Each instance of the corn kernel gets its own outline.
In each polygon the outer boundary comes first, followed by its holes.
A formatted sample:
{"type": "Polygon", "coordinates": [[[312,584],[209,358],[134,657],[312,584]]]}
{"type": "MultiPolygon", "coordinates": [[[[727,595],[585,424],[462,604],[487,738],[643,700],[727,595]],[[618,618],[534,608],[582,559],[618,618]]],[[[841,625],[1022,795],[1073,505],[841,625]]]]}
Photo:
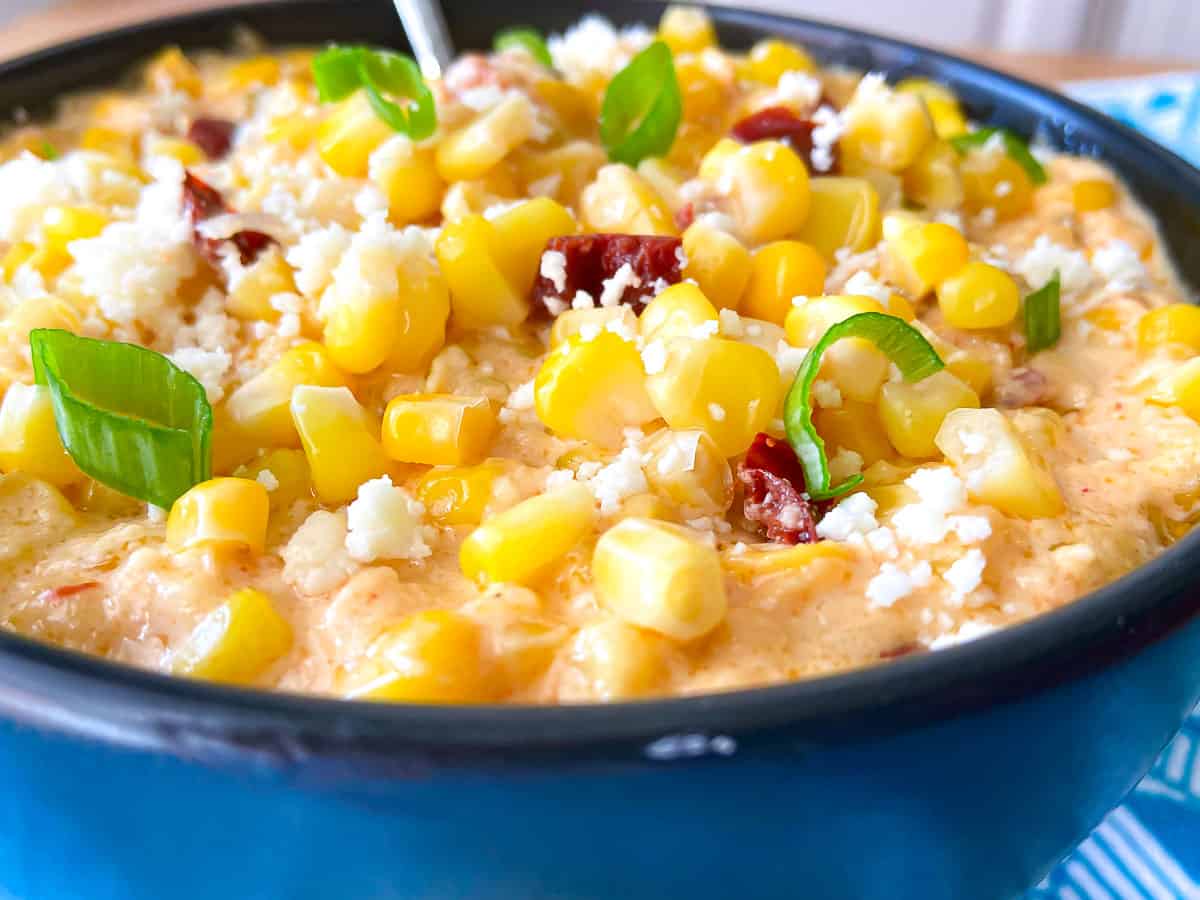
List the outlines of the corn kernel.
{"type": "Polygon", "coordinates": [[[587,93],[575,85],[552,78],[546,78],[536,83],[534,89],[538,101],[553,112],[561,129],[569,136],[582,136],[589,135],[594,127],[599,111],[593,104],[587,93]]]}
{"type": "Polygon", "coordinates": [[[700,542],[684,527],[647,519],[626,518],[603,534],[597,543],[592,560],[592,574],[598,602],[624,622],[657,632],[679,641],[689,641],[707,634],[723,621],[727,610],[727,600],[718,553],[714,548],[700,542]]]}
{"type": "Polygon", "coordinates": [[[823,541],[818,543],[789,546],[771,545],[746,549],[740,552],[723,552],[721,559],[724,569],[736,577],[745,580],[786,572],[793,579],[802,571],[811,567],[850,562],[854,557],[854,552],[848,545],[833,541],[823,541]]]}
{"type": "Polygon", "coordinates": [[[969,495],[977,501],[988,504],[1007,514],[1029,519],[1058,516],[1064,509],[1063,499],[1052,474],[1044,461],[1027,445],[1002,413],[994,409],[960,409],[948,414],[936,437],[937,446],[965,480],[969,495]]]}
{"type": "Polygon", "coordinates": [[[0,470],[7,472],[24,472],[61,488],[85,478],[64,448],[57,429],[49,388],[15,383],[8,387],[0,404],[0,470]]]}
{"type": "Polygon", "coordinates": [[[269,499],[265,487],[259,482],[247,479],[227,477],[213,479],[196,485],[175,501],[169,513],[166,529],[166,541],[173,549],[180,550],[210,545],[245,547],[258,554],[264,549],[269,510],[269,499]]]}
{"type": "Polygon", "coordinates": [[[511,152],[531,137],[536,129],[535,112],[530,100],[522,94],[512,94],[488,111],[482,113],[466,126],[443,139],[436,150],[436,164],[438,172],[446,182],[462,181],[481,177],[498,164],[511,152]]]}
{"type": "Polygon", "coordinates": [[[934,457],[939,453],[935,439],[944,420],[954,410],[965,408],[979,408],[980,402],[974,391],[950,372],[943,370],[919,382],[890,382],[884,385],[880,393],[879,412],[889,440],[898,452],[907,457],[917,459],[934,457]]]}
{"type": "Polygon", "coordinates": [[[148,157],[166,157],[177,161],[186,168],[199,165],[207,161],[207,154],[196,144],[186,139],[175,137],[158,136],[147,142],[146,153],[148,157]]]}
{"type": "Polygon", "coordinates": [[[712,184],[725,200],[741,234],[752,244],[761,244],[793,235],[803,227],[810,211],[810,186],[806,165],[791,148],[777,141],[761,141],[745,146],[730,147],[728,141],[722,141],[708,153],[701,165],[701,176],[712,184]]]}
{"type": "Polygon", "coordinates": [[[495,482],[505,471],[505,466],[501,460],[488,460],[475,466],[431,469],[420,478],[416,486],[416,496],[434,521],[442,526],[477,525],[482,521],[487,507],[492,499],[495,482]]]}
{"type": "Polygon", "coordinates": [[[460,703],[479,702],[489,699],[494,695],[483,645],[483,635],[480,626],[462,614],[448,610],[424,610],[410,615],[380,636],[370,652],[386,663],[390,670],[378,679],[350,694],[353,699],[389,702],[427,703],[460,703]]]}
{"type": "Polygon", "coordinates": [[[16,302],[9,311],[2,326],[4,332],[22,345],[27,344],[29,332],[36,328],[57,328],[78,333],[81,327],[80,317],[76,309],[69,303],[55,296],[44,295],[29,297],[16,302]]]}
{"type": "Polygon", "coordinates": [[[911,297],[920,298],[947,279],[958,274],[969,261],[970,251],[966,240],[958,230],[945,223],[933,222],[907,228],[886,243],[885,260],[888,279],[897,284],[911,297]]]}
{"type": "Polygon", "coordinates": [[[658,30],[659,37],[670,47],[673,53],[694,53],[716,45],[716,33],[709,15],[700,7],[673,5],[665,10],[660,20],[658,30]]]}
{"type": "Polygon", "coordinates": [[[594,697],[604,701],[640,697],[659,692],[670,677],[670,667],[668,662],[669,642],[658,635],[626,624],[618,620],[596,622],[581,628],[569,647],[568,658],[584,682],[581,699],[594,697]]]}
{"type": "Polygon", "coordinates": [[[751,317],[782,325],[792,307],[793,298],[817,296],[823,293],[826,274],[826,264],[820,253],[811,246],[797,241],[780,241],[762,246],[754,253],[750,279],[739,306],[740,311],[751,317]]]}
{"type": "Polygon", "coordinates": [[[317,151],[322,160],[338,174],[348,177],[363,178],[368,177],[370,157],[378,147],[394,135],[392,129],[375,114],[364,91],[358,91],[338,104],[330,116],[321,123],[317,131],[316,141],[317,151]]]}
{"type": "Polygon", "coordinates": [[[581,484],[574,483],[552,491],[532,497],[485,521],[468,536],[460,548],[460,562],[463,572],[471,579],[481,582],[504,582],[528,585],[536,581],[590,533],[595,515],[595,502],[589,490],[581,484]]]}
{"type": "Polygon", "coordinates": [[[877,91],[864,92],[860,89],[845,110],[846,132],[841,139],[841,148],[848,159],[855,160],[893,172],[899,172],[909,167],[934,138],[934,128],[925,104],[918,96],[882,88],[877,91]]]}
{"type": "Polygon", "coordinates": [[[197,68],[192,64],[178,47],[169,47],[157,55],[147,66],[145,72],[146,86],[157,93],[170,93],[179,91],[198,98],[203,92],[203,80],[197,68]]]}
{"type": "Polygon", "coordinates": [[[928,144],[909,167],[902,174],[903,193],[906,197],[925,208],[933,210],[953,210],[962,205],[965,196],[959,154],[946,140],[935,140],[928,144]]]}
{"type": "Polygon", "coordinates": [[[671,286],[663,291],[646,306],[639,319],[639,325],[643,339],[647,342],[689,335],[698,327],[708,322],[718,322],[718,311],[697,286],[685,282],[671,286]]]}
{"type": "MultiPolygon", "coordinates": [[[[285,144],[297,152],[306,150],[325,133],[324,121],[316,110],[304,110],[275,117],[269,121],[264,132],[264,138],[268,143],[285,144]]],[[[331,149],[331,154],[339,164],[349,165],[349,157],[331,149]]],[[[330,136],[331,146],[338,141],[330,136]]]]}
{"type": "Polygon", "coordinates": [[[293,631],[287,620],[281,616],[267,596],[259,590],[247,588],[236,592],[203,618],[181,645],[171,655],[171,666],[174,673],[212,681],[241,685],[252,685],[275,663],[288,654],[293,644],[293,631]]]}
{"type": "Polygon", "coordinates": [[[319,498],[329,504],[347,503],[355,499],[359,485],[388,473],[391,465],[380,444],[378,426],[358,403],[348,388],[301,385],[293,390],[290,407],[294,423],[310,465],[314,487],[319,498]]]}
{"type": "Polygon", "coordinates": [[[582,219],[586,229],[592,232],[675,236],[678,232],[669,207],[648,182],[631,168],[620,164],[603,166],[597,173],[594,181],[582,191],[581,202],[582,219]]]}
{"type": "Polygon", "coordinates": [[[517,289],[503,272],[498,261],[501,257],[498,234],[492,224],[481,216],[472,215],[450,223],[444,227],[436,243],[436,253],[450,291],[451,305],[456,322],[464,328],[483,328],[493,325],[517,325],[528,316],[531,307],[525,292],[517,289]]]}
{"type": "Polygon", "coordinates": [[[832,457],[838,450],[848,450],[858,454],[866,467],[883,460],[893,457],[893,449],[884,429],[875,405],[844,398],[841,408],[816,408],[813,417],[814,427],[825,442],[832,457]]]}
{"type": "Polygon", "coordinates": [[[1105,179],[1085,179],[1074,183],[1072,187],[1072,201],[1076,211],[1082,213],[1108,209],[1116,203],[1117,196],[1115,187],[1112,182],[1105,179]]]}
{"type": "MultiPolygon", "coordinates": [[[[865,339],[847,338],[837,342],[824,353],[821,369],[822,376],[831,379],[846,398],[866,403],[873,403],[889,371],[889,360],[875,345],[865,339]]],[[[886,312],[881,304],[870,297],[851,295],[831,295],[811,298],[788,313],[785,323],[786,338],[793,346],[809,347],[817,343],[829,328],[848,317],[865,312],[886,312]]]]}
{"type": "Polygon", "coordinates": [[[992,386],[994,377],[993,364],[987,359],[958,348],[953,348],[941,354],[947,370],[959,378],[981,397],[987,394],[992,386]]]}
{"type": "Polygon", "coordinates": [[[92,238],[98,235],[108,223],[108,218],[102,214],[86,207],[51,206],[44,209],[42,217],[42,240],[27,259],[28,264],[40,272],[45,280],[53,279],[73,263],[73,259],[66,246],[73,241],[92,238]]]}
{"type": "Polygon", "coordinates": [[[737,308],[751,275],[752,261],[749,251],[733,236],[700,223],[694,223],[683,233],[682,242],[687,261],[682,274],[686,278],[694,279],[703,293],[719,308],[737,308]]]}
{"type": "Polygon", "coordinates": [[[502,681],[511,692],[528,686],[544,674],[554,661],[558,651],[569,635],[568,630],[564,627],[541,622],[510,618],[491,631],[491,654],[499,669],[502,681]]]}
{"type": "Polygon", "coordinates": [[[874,247],[880,235],[880,206],[878,192],[867,179],[842,176],[822,176],[812,178],[809,183],[811,203],[808,219],[795,235],[797,239],[814,246],[827,260],[833,259],[838,250],[845,247],[856,253],[874,247]]]}
{"type": "Polygon", "coordinates": [[[79,145],[81,150],[87,150],[105,154],[128,164],[132,164],[135,160],[135,136],[131,133],[101,126],[90,126],[84,130],[80,137],[79,145]]]}
{"type": "MultiPolygon", "coordinates": [[[[1178,406],[1182,411],[1195,420],[1200,421],[1200,358],[1194,358],[1177,367],[1161,380],[1147,399],[1152,403],[1164,406],[1178,406]]],[[[3,423],[4,411],[0,406],[0,427],[3,423]]]]}
{"type": "Polygon", "coordinates": [[[993,210],[997,221],[1003,222],[1015,219],[1032,209],[1034,187],[1028,175],[1020,165],[1000,151],[980,151],[969,152],[961,164],[965,207],[971,214],[979,214],[989,209],[993,210]]]}
{"type": "Polygon", "coordinates": [[[1192,351],[1200,351],[1200,307],[1185,303],[1173,303],[1151,310],[1140,318],[1137,328],[1137,341],[1139,349],[1144,353],[1149,353],[1161,348],[1174,346],[1192,351]]]}
{"type": "Polygon", "coordinates": [[[625,517],[647,518],[662,521],[678,523],[682,522],[681,510],[675,504],[664,497],[653,493],[642,493],[625,498],[621,504],[621,514],[625,517]]]}
{"type": "Polygon", "coordinates": [[[257,86],[271,86],[277,84],[281,76],[281,64],[276,58],[269,56],[256,56],[234,62],[225,73],[225,79],[233,89],[244,90],[257,86]]]}
{"type": "Polygon", "coordinates": [[[11,284],[18,270],[33,259],[38,250],[38,246],[32,242],[24,241],[17,241],[7,248],[0,260],[0,270],[6,282],[11,284]]]}
{"type": "Polygon", "coordinates": [[[710,70],[703,59],[698,55],[690,55],[675,61],[676,75],[682,96],[684,118],[692,122],[704,119],[713,119],[724,114],[728,101],[725,86],[710,70]]]}
{"type": "Polygon", "coordinates": [[[749,79],[774,86],[785,72],[794,71],[813,72],[817,69],[813,58],[803,49],[788,42],[776,39],[766,39],[755,44],[748,55],[744,69],[744,73],[749,79]]]}
{"type": "Polygon", "coordinates": [[[888,210],[881,218],[881,231],[883,240],[889,242],[896,240],[903,233],[913,227],[928,223],[929,219],[926,215],[911,210],[901,209],[888,210]]]}
{"type": "MultiPolygon", "coordinates": [[[[588,140],[574,140],[550,150],[523,153],[516,159],[525,187],[521,193],[533,193],[534,186],[553,185],[555,190],[542,189],[550,193],[561,202],[575,209],[581,209],[581,195],[607,161],[603,149],[588,140]]],[[[591,128],[596,116],[591,115],[588,123],[591,128]]]]}
{"type": "Polygon", "coordinates": [[[946,140],[967,132],[967,122],[956,96],[947,86],[927,79],[919,78],[910,78],[902,81],[896,86],[897,92],[913,94],[923,99],[932,119],[938,139],[946,140]]]}
{"type": "Polygon", "coordinates": [[[388,199],[389,218],[397,227],[424,221],[434,216],[440,209],[446,186],[437,170],[434,149],[417,145],[404,136],[394,136],[371,155],[368,165],[370,179],[384,192],[388,199]]]}
{"type": "Polygon", "coordinates": [[[726,457],[735,456],[747,450],[757,433],[765,430],[776,415],[782,398],[782,385],[774,359],[765,350],[740,342],[718,338],[700,339],[683,337],[674,339],[667,344],[664,370],[646,378],[646,389],[659,413],[674,430],[700,429],[709,435],[726,457]]]}
{"type": "Polygon", "coordinates": [[[972,329],[1001,327],[1014,321],[1020,306],[1020,292],[1013,278],[1001,269],[982,262],[975,261],[966,263],[956,274],[937,285],[938,303],[947,324],[957,328],[972,329]]]}
{"type": "Polygon", "coordinates": [[[286,513],[299,501],[310,500],[313,496],[311,477],[307,458],[300,449],[275,449],[266,453],[249,464],[238,469],[234,476],[254,480],[264,479],[274,484],[268,491],[271,514],[286,513]]]}
{"type": "Polygon", "coordinates": [[[484,457],[497,429],[496,415],[489,401],[483,398],[454,396],[446,394],[416,394],[397,396],[388,403],[384,416],[382,439],[384,451],[397,461],[430,465],[468,465],[478,462],[484,457]]]}
{"type": "Polygon", "coordinates": [[[556,201],[546,198],[536,198],[524,202],[494,219],[492,224],[497,236],[495,257],[497,263],[518,290],[527,291],[531,289],[539,273],[542,255],[550,238],[576,234],[580,228],[573,215],[556,201]]]}
{"type": "Polygon", "coordinates": [[[295,293],[296,288],[291,267],[287,263],[278,247],[272,246],[234,282],[230,286],[226,301],[226,309],[231,315],[244,320],[276,321],[279,317],[279,312],[271,306],[270,299],[280,293],[295,293]]]}
{"type": "Polygon", "coordinates": [[[584,332],[602,332],[611,328],[622,333],[637,333],[639,326],[638,318],[631,307],[624,305],[609,307],[599,307],[583,309],[569,309],[555,317],[550,336],[550,346],[553,350],[563,342],[584,332]]]}
{"type": "Polygon", "coordinates": [[[232,421],[243,434],[260,446],[299,447],[300,441],[292,417],[290,406],[293,390],[300,385],[327,387],[346,387],[348,382],[321,345],[310,342],[291,348],[267,368],[236,389],[228,399],[226,406],[232,421]]]}
{"type": "Polygon", "coordinates": [[[728,462],[713,440],[703,431],[674,431],[665,428],[646,448],[648,458],[644,466],[646,478],[652,489],[680,506],[697,510],[704,515],[720,514],[729,508],[733,494],[733,478],[728,462]]]}
{"type": "Polygon", "coordinates": [[[652,421],[657,415],[647,393],[647,383],[640,356],[634,344],[609,331],[604,331],[589,341],[579,334],[564,341],[548,355],[535,380],[534,397],[538,417],[547,428],[561,436],[590,441],[607,447],[619,447],[623,439],[623,429],[652,421]]]}

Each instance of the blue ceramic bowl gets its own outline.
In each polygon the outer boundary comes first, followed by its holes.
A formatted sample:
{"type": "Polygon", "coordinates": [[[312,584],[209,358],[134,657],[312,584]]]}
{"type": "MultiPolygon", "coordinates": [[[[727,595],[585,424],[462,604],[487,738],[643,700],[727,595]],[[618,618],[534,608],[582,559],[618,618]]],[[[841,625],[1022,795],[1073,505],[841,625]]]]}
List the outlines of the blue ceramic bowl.
{"type": "MultiPolygon", "coordinates": [[[[19,898],[176,898],[665,898],[1013,898],[1034,883],[1134,786],[1200,695],[1200,536],[1197,532],[1150,565],[1062,610],[966,646],[803,683],[697,698],[569,708],[390,707],[243,691],[165,678],[0,634],[0,888],[19,898]]],[[[976,116],[1109,161],[1156,216],[1185,278],[1200,285],[1200,172],[1121,126],[1042,89],[946,55],[843,29],[754,13],[717,10],[723,40],[736,48],[771,33],[804,42],[824,60],[950,82],[976,116]]],[[[37,115],[61,92],[110,81],[163,44],[220,46],[235,23],[247,23],[275,42],[363,40],[403,46],[403,36],[387,4],[299,0],[158,22],[60,47],[0,67],[0,110],[23,106],[37,115]]],[[[586,10],[583,4],[451,2],[449,20],[460,47],[486,47],[497,28],[519,22],[560,30],[586,10]]],[[[656,21],[659,3],[605,3],[617,21],[656,21]]]]}

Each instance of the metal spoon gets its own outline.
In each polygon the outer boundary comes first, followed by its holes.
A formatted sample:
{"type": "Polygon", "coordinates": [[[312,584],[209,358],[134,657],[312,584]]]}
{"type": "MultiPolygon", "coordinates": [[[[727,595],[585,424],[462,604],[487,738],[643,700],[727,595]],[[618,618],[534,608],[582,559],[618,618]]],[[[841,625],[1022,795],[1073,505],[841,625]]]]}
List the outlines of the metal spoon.
{"type": "Polygon", "coordinates": [[[443,71],[453,60],[454,52],[452,43],[439,0],[393,0],[423,76],[428,79],[440,78],[443,71]]]}

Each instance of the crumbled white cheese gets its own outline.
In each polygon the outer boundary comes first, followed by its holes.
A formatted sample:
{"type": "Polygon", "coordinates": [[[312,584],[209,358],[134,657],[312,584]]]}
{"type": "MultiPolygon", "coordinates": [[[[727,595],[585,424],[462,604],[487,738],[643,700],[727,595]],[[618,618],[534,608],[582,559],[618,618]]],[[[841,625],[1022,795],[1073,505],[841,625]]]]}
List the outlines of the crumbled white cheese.
{"type": "Polygon", "coordinates": [[[223,378],[232,366],[232,358],[225,349],[207,350],[194,346],[179,348],[168,356],[178,366],[193,375],[204,388],[209,404],[216,404],[224,397],[223,378]]]}
{"type": "Polygon", "coordinates": [[[585,322],[580,327],[577,333],[578,338],[583,342],[589,342],[594,340],[599,337],[602,332],[602,328],[599,324],[592,322],[585,322]]]}
{"type": "Polygon", "coordinates": [[[997,626],[983,621],[973,620],[968,620],[961,625],[957,631],[943,634],[933,640],[929,645],[929,649],[934,651],[941,650],[977,639],[998,630],[997,626]]]}
{"type": "Polygon", "coordinates": [[[880,527],[865,533],[865,541],[868,547],[878,554],[893,558],[898,555],[898,547],[894,532],[889,527],[880,527]]]}
{"type": "Polygon", "coordinates": [[[841,482],[853,476],[861,473],[863,468],[863,459],[860,454],[850,449],[842,448],[833,456],[829,460],[829,468],[832,480],[836,482],[841,482]]]}
{"type": "Polygon", "coordinates": [[[816,526],[817,535],[825,539],[846,542],[854,535],[862,536],[878,528],[878,523],[874,514],[877,508],[876,502],[863,491],[846,497],[828,512],[816,526]]]}
{"type": "Polygon", "coordinates": [[[1142,286],[1146,278],[1146,270],[1138,253],[1131,245],[1124,241],[1115,239],[1093,252],[1092,265],[1102,278],[1108,281],[1107,288],[1116,291],[1132,291],[1142,286]]]}
{"type": "Polygon", "coordinates": [[[1038,289],[1051,280],[1056,270],[1059,274],[1062,293],[1067,294],[1077,293],[1087,288],[1093,277],[1092,269],[1084,253],[1066,248],[1054,242],[1047,235],[1038,235],[1033,246],[1013,263],[1013,271],[1022,277],[1031,288],[1038,289]]]}
{"type": "Polygon", "coordinates": [[[727,214],[715,211],[709,211],[696,216],[693,225],[699,225],[717,231],[733,234],[737,232],[737,225],[735,220],[727,214]]]}
{"type": "Polygon", "coordinates": [[[550,314],[556,317],[564,312],[569,308],[567,303],[559,297],[553,296],[545,296],[542,301],[550,314]]]}
{"type": "Polygon", "coordinates": [[[1000,181],[994,186],[993,193],[995,197],[1002,198],[1011,194],[1013,190],[1013,186],[1011,182],[1007,181],[1000,181]]]}
{"type": "Polygon", "coordinates": [[[744,334],[745,328],[737,311],[729,308],[722,308],[719,312],[719,329],[722,336],[733,338],[739,338],[744,334]]]}
{"type": "Polygon", "coordinates": [[[718,320],[707,320],[692,327],[689,332],[689,336],[695,339],[702,340],[717,336],[720,331],[720,325],[718,320]]]}
{"type": "Polygon", "coordinates": [[[631,326],[627,320],[623,318],[617,318],[606,323],[604,330],[608,332],[616,335],[627,342],[636,343],[640,340],[640,335],[634,326],[631,326]]]}
{"type": "Polygon", "coordinates": [[[618,305],[628,288],[636,288],[641,286],[641,280],[634,271],[630,263],[624,263],[613,276],[603,282],[601,295],[599,303],[600,307],[612,307],[618,305]]]}
{"type": "Polygon", "coordinates": [[[826,379],[817,379],[812,386],[812,397],[820,407],[827,409],[841,408],[843,404],[843,397],[837,385],[833,382],[826,379]]]}
{"type": "Polygon", "coordinates": [[[991,536],[992,532],[991,521],[985,516],[961,515],[947,517],[946,522],[948,529],[954,533],[963,545],[979,543],[991,536]]]}
{"type": "Polygon", "coordinates": [[[727,414],[725,408],[716,403],[709,403],[707,406],[708,413],[711,419],[715,422],[721,422],[725,420],[727,414]]]}
{"type": "Polygon", "coordinates": [[[951,588],[952,592],[949,598],[950,603],[957,606],[962,604],[967,597],[979,587],[982,582],[982,574],[986,566],[986,556],[977,548],[972,548],[964,555],[958,559],[943,573],[942,577],[951,588]]]}
{"type": "Polygon", "coordinates": [[[425,512],[424,506],[413,498],[402,488],[394,485],[387,475],[359,485],[357,497],[347,508],[347,531],[345,546],[351,558],[366,563],[381,559],[395,559],[418,560],[430,556],[432,552],[425,541],[421,520],[425,512]]]}
{"type": "Polygon", "coordinates": [[[571,308],[576,310],[587,309],[591,309],[595,308],[595,301],[589,292],[580,289],[576,294],[571,303],[571,308]]]}
{"type": "Polygon", "coordinates": [[[509,408],[520,410],[529,409],[534,406],[534,381],[530,380],[513,389],[508,398],[506,404],[509,408]]]}
{"type": "Polygon", "coordinates": [[[943,540],[951,527],[946,516],[966,503],[966,487],[960,478],[948,467],[918,469],[904,483],[918,494],[919,502],[906,505],[893,515],[893,527],[904,540],[913,544],[934,544],[943,540]]]}
{"type": "Polygon", "coordinates": [[[964,225],[962,217],[959,212],[951,210],[942,210],[934,215],[933,220],[939,222],[950,225],[960,232],[964,232],[964,225]]]}
{"type": "Polygon", "coordinates": [[[674,255],[677,263],[681,271],[687,267],[688,263],[688,258],[685,251],[681,245],[675,248],[674,255]]]}
{"type": "Polygon", "coordinates": [[[297,244],[287,251],[286,260],[293,270],[296,287],[306,298],[317,299],[329,284],[334,270],[350,244],[351,233],[340,224],[335,223],[327,227],[303,234],[297,244]]]}
{"type": "Polygon", "coordinates": [[[861,270],[850,277],[846,282],[844,288],[844,293],[850,295],[866,296],[874,299],[886,307],[889,305],[892,292],[887,286],[876,279],[869,271],[861,270]]]}
{"type": "Polygon", "coordinates": [[[575,472],[569,469],[554,469],[546,478],[544,489],[548,492],[565,486],[570,483],[575,481],[575,472]]]}
{"type": "Polygon", "coordinates": [[[614,461],[602,468],[589,479],[588,485],[599,502],[601,513],[610,514],[618,512],[622,499],[648,491],[649,487],[642,468],[642,454],[637,448],[631,447],[623,450],[614,461]]]}
{"type": "Polygon", "coordinates": [[[787,106],[795,108],[799,113],[806,113],[816,107],[820,100],[822,92],[822,83],[808,72],[800,70],[789,70],[781,74],[773,91],[762,101],[761,106],[765,108],[772,106],[787,106]]]}
{"type": "Polygon", "coordinates": [[[794,347],[785,340],[781,338],[777,343],[774,357],[778,369],[782,377],[789,379],[793,378],[808,353],[807,348],[800,348],[794,347]]]}
{"type": "Polygon", "coordinates": [[[279,553],[284,562],[283,579],[301,593],[310,596],[328,592],[337,587],[359,568],[359,563],[350,556],[346,548],[347,527],[345,511],[333,512],[318,510],[307,518],[279,553]]]}
{"type": "Polygon", "coordinates": [[[463,89],[457,93],[458,101],[475,112],[485,112],[497,106],[505,98],[505,92],[497,85],[484,84],[484,85],[463,89]]]}
{"type": "Polygon", "coordinates": [[[866,590],[869,609],[888,608],[930,582],[932,575],[929,563],[923,561],[907,572],[892,562],[884,562],[881,566],[878,574],[871,579],[866,590]]]}
{"type": "Polygon", "coordinates": [[[255,480],[262,485],[269,492],[273,492],[279,488],[280,482],[273,472],[269,469],[264,469],[257,474],[255,480]]]}
{"type": "Polygon", "coordinates": [[[567,277],[566,268],[566,255],[560,251],[548,250],[543,253],[541,260],[539,274],[552,282],[556,291],[561,294],[565,290],[567,277]]]}
{"type": "Polygon", "coordinates": [[[834,147],[846,131],[846,121],[844,115],[828,105],[822,105],[811,115],[815,126],[812,132],[813,147],[810,158],[816,172],[826,172],[832,169],[834,161],[834,147]]]}
{"type": "Polygon", "coordinates": [[[550,35],[547,45],[557,69],[577,81],[592,73],[598,72],[611,73],[624,66],[632,56],[650,44],[653,39],[651,32],[642,26],[625,27],[619,33],[610,21],[597,14],[589,14],[561,35],[550,35]]]}
{"type": "Polygon", "coordinates": [[[647,375],[657,375],[666,369],[667,351],[665,343],[660,340],[652,340],[641,350],[641,357],[644,370],[647,375]]]}

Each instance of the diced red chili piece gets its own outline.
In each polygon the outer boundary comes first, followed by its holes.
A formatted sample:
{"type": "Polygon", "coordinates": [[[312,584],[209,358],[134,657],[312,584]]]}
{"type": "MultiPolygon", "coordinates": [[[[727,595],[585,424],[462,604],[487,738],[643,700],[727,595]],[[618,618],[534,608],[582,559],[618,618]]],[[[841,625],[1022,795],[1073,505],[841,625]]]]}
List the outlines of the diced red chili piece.
{"type": "Polygon", "coordinates": [[[763,527],[769,541],[791,544],[817,542],[816,525],[819,510],[813,502],[805,497],[805,480],[801,465],[790,445],[760,432],[738,468],[738,477],[744,488],[744,514],[746,519],[763,527]]]}
{"type": "Polygon", "coordinates": [[[603,292],[603,284],[628,263],[638,281],[625,289],[619,302],[640,312],[654,295],[660,280],[668,285],[679,283],[682,277],[680,263],[682,241],[675,237],[626,235],[620,234],[593,234],[550,238],[545,249],[564,254],[566,279],[564,287],[560,292],[551,279],[539,275],[533,286],[533,301],[548,310],[547,298],[559,298],[569,303],[579,291],[585,291],[598,303],[603,292]]]}
{"type": "Polygon", "coordinates": [[[885,651],[881,652],[879,655],[881,659],[895,659],[921,652],[926,649],[924,645],[917,642],[907,642],[885,651]]]}
{"type": "MultiPolygon", "coordinates": [[[[741,143],[751,143],[764,140],[777,140],[791,147],[804,162],[811,172],[815,170],[812,163],[813,132],[817,126],[813,119],[801,117],[787,107],[777,106],[763,109],[740,120],[733,126],[732,134],[741,143]]],[[[838,148],[835,143],[831,148],[832,165],[827,171],[817,174],[833,174],[839,170],[839,157],[838,148]]]]}
{"type": "Polygon", "coordinates": [[[57,602],[100,586],[98,581],[88,581],[80,583],[47,589],[39,593],[38,600],[42,602],[57,602]]]}
{"type": "Polygon", "coordinates": [[[201,148],[210,159],[221,159],[229,152],[236,124],[224,119],[201,117],[192,120],[187,133],[187,139],[201,148]]]}
{"type": "Polygon", "coordinates": [[[228,240],[237,249],[242,265],[250,265],[264,249],[274,242],[274,238],[262,232],[251,230],[238,231],[227,238],[213,238],[202,235],[196,227],[205,220],[232,211],[225,203],[221,193],[188,171],[184,173],[182,209],[193,224],[193,240],[199,251],[214,265],[219,263],[221,244],[228,240]]]}

